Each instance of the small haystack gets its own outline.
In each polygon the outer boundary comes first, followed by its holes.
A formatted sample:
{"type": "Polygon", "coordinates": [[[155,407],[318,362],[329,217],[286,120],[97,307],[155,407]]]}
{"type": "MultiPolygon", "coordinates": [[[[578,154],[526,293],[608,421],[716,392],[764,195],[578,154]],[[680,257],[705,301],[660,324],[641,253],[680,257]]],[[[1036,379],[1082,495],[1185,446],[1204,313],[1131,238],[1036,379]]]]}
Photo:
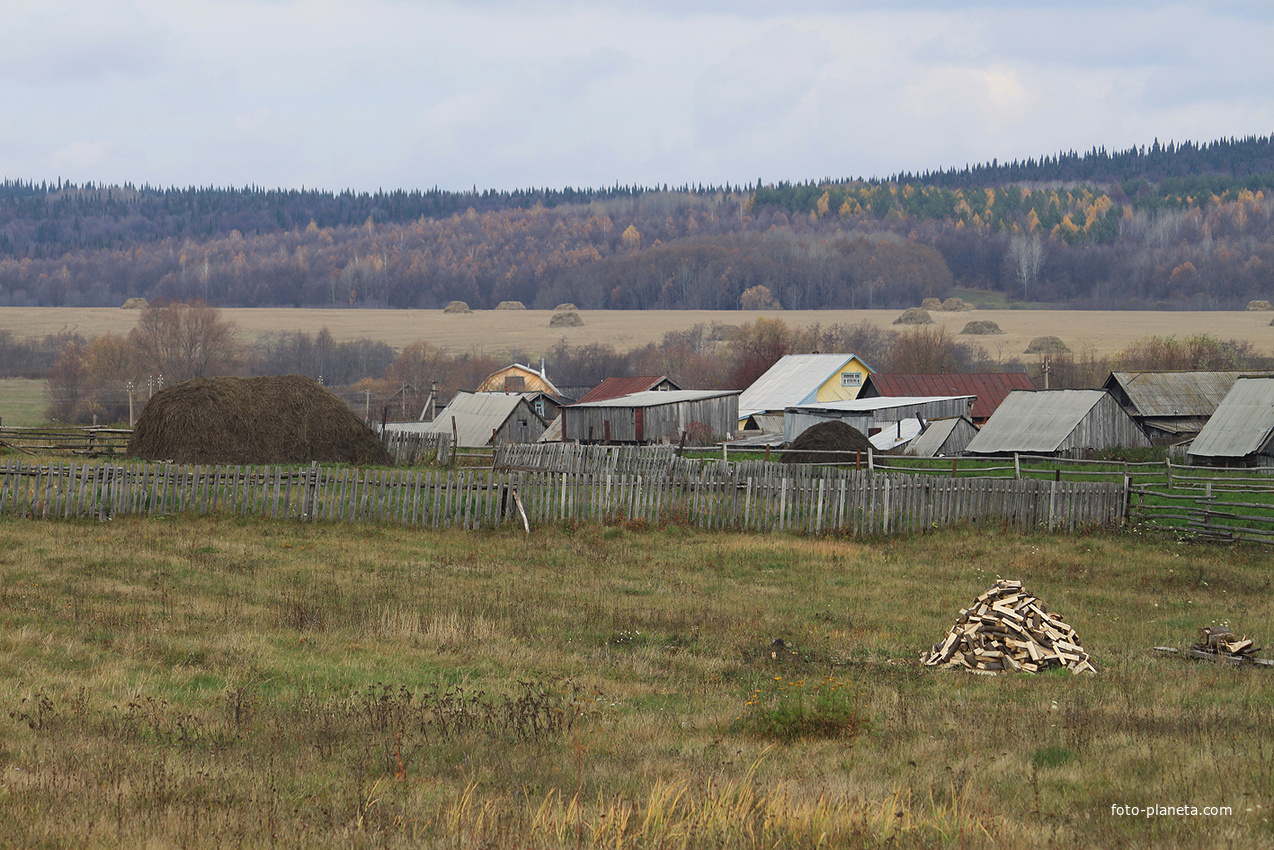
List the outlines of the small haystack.
{"type": "Polygon", "coordinates": [[[1070,348],[1057,336],[1043,336],[1032,339],[1024,353],[1058,354],[1070,352],[1070,348]]]}
{"type": "Polygon", "coordinates": [[[576,327],[583,326],[584,323],[578,312],[573,311],[557,312],[550,318],[549,327],[576,327]]]}
{"type": "Polygon", "coordinates": [[[574,312],[578,310],[575,304],[570,302],[565,302],[558,305],[554,308],[554,312],[574,312]]]}
{"type": "Polygon", "coordinates": [[[526,308],[523,302],[515,300],[506,300],[498,303],[495,308],[497,310],[525,310],[526,308]]]}
{"type": "Polygon", "coordinates": [[[374,433],[339,399],[310,378],[297,375],[246,378],[201,378],[185,381],[156,393],[147,403],[130,437],[127,454],[136,458],[198,464],[257,464],[322,462],[389,465],[393,462],[374,433]]]}
{"type": "Polygon", "coordinates": [[[972,311],[974,307],[961,299],[957,297],[950,297],[941,303],[940,310],[950,312],[955,312],[972,311]]]}
{"type": "Polygon", "coordinates": [[[1252,300],[1247,305],[1246,310],[1251,311],[1269,311],[1274,310],[1274,304],[1267,300],[1252,300]]]}
{"type": "Polygon", "coordinates": [[[922,308],[907,308],[898,318],[894,320],[893,324],[898,325],[917,325],[930,324],[934,321],[928,311],[922,308]]]}
{"type": "Polygon", "coordinates": [[[121,309],[134,310],[142,310],[147,309],[149,305],[147,299],[140,297],[130,297],[121,305],[121,309]]]}
{"type": "Polygon", "coordinates": [[[977,672],[1015,671],[1032,673],[1061,666],[1075,673],[1097,672],[1074,629],[1023,588],[1019,581],[999,580],[994,586],[979,596],[970,608],[963,609],[947,636],[920,657],[923,665],[947,668],[961,668],[977,672]]]}
{"type": "Polygon", "coordinates": [[[963,330],[959,333],[973,335],[993,335],[1005,333],[996,322],[988,320],[975,320],[967,323],[963,330]]]}
{"type": "Polygon", "coordinates": [[[855,428],[839,420],[832,420],[809,427],[788,446],[780,460],[785,463],[815,463],[854,464],[861,452],[861,458],[866,458],[868,451],[874,449],[868,438],[855,428]]]}
{"type": "Polygon", "coordinates": [[[925,310],[930,311],[938,311],[942,309],[942,301],[935,297],[927,297],[922,300],[920,307],[925,310]]]}
{"type": "Polygon", "coordinates": [[[450,302],[443,310],[444,313],[457,314],[467,314],[472,312],[468,304],[463,301],[456,300],[450,302]]]}

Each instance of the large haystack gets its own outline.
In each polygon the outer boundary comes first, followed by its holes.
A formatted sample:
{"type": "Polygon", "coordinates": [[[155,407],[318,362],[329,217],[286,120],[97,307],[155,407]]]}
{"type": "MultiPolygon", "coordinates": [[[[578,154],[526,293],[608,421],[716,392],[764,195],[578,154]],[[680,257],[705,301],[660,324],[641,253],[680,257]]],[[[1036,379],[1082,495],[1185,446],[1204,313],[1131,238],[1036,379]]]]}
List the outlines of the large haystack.
{"type": "Polygon", "coordinates": [[[583,326],[584,323],[578,312],[572,311],[558,312],[551,317],[549,324],[550,327],[576,327],[583,326]]]}
{"type": "Polygon", "coordinates": [[[922,308],[908,308],[892,323],[896,325],[912,325],[933,324],[932,318],[928,311],[922,308]]]}
{"type": "Polygon", "coordinates": [[[389,464],[393,462],[373,432],[339,399],[310,378],[292,375],[249,378],[198,378],[159,391],[146,404],[129,441],[128,455],[138,458],[200,464],[253,464],[327,462],[366,464],[389,464]]]}
{"type": "Polygon", "coordinates": [[[785,463],[817,463],[850,464],[855,463],[860,452],[862,458],[866,458],[867,452],[873,448],[868,438],[855,428],[841,421],[831,420],[810,427],[797,437],[783,454],[780,460],[785,463]]]}
{"type": "Polygon", "coordinates": [[[974,335],[993,335],[1005,333],[996,322],[988,320],[976,320],[967,323],[964,328],[960,333],[974,335]]]}

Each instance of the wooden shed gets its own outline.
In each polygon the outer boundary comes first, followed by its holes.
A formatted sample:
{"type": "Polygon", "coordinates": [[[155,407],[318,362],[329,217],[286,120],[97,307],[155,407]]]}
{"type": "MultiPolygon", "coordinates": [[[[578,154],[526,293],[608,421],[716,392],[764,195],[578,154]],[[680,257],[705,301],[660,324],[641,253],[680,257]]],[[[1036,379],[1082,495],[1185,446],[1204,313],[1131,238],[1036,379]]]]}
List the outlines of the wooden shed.
{"type": "Polygon", "coordinates": [[[839,420],[853,427],[868,437],[888,427],[898,428],[906,420],[927,420],[967,415],[974,400],[972,396],[938,397],[880,397],[791,406],[784,411],[784,436],[789,443],[814,425],[831,420],[839,420]]]}
{"type": "Polygon", "coordinates": [[[970,395],[976,397],[972,409],[968,415],[973,423],[980,424],[987,420],[1007,395],[1014,390],[1030,390],[1035,388],[1026,372],[1000,372],[996,373],[945,373],[931,374],[873,373],[867,376],[858,398],[921,396],[949,396],[970,395]]]}
{"type": "Polygon", "coordinates": [[[675,442],[686,432],[718,439],[736,429],[739,390],[657,390],[633,394],[617,398],[577,403],[563,408],[560,415],[563,441],[585,443],[621,443],[644,444],[664,441],[675,442]]]}
{"type": "Polygon", "coordinates": [[[1274,466],[1274,377],[1239,377],[1190,445],[1188,452],[1188,459],[1194,463],[1223,466],[1274,466]]]}
{"type": "Polygon", "coordinates": [[[456,447],[490,447],[494,442],[503,443],[513,442],[524,443],[536,442],[547,425],[533,410],[523,394],[483,393],[459,392],[432,422],[390,426],[405,430],[452,433],[456,439],[456,447]]]}
{"type": "Polygon", "coordinates": [[[1017,453],[1066,457],[1082,457],[1094,451],[1118,446],[1128,448],[1149,447],[1151,443],[1140,427],[1116,401],[1112,395],[1104,390],[1078,389],[1032,391],[1018,390],[1009,394],[965,449],[968,455],[1009,455],[1017,453]]]}
{"type": "Polygon", "coordinates": [[[1150,438],[1165,441],[1177,441],[1199,433],[1240,376],[1260,373],[1233,371],[1113,371],[1103,385],[1142,427],[1150,438]]]}
{"type": "Polygon", "coordinates": [[[962,455],[969,444],[978,431],[978,427],[967,417],[960,416],[930,421],[922,432],[905,445],[902,453],[909,456],[926,457],[952,457],[962,455]]]}

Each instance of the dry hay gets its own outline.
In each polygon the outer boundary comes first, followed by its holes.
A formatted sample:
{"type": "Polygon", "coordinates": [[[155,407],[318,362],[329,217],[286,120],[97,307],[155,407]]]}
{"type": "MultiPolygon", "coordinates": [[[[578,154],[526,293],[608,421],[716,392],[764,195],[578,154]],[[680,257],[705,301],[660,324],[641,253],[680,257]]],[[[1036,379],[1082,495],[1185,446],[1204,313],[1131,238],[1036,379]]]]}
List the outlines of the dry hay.
{"type": "Polygon", "coordinates": [[[450,302],[443,310],[444,313],[459,314],[467,314],[472,312],[468,304],[463,301],[456,300],[450,302]]]}
{"type": "Polygon", "coordinates": [[[557,305],[554,309],[554,312],[574,312],[578,310],[575,304],[570,302],[566,302],[557,305]]]}
{"type": "Polygon", "coordinates": [[[584,323],[578,312],[573,311],[557,312],[550,318],[549,327],[576,327],[583,326],[584,323]]]}
{"type": "Polygon", "coordinates": [[[526,308],[523,302],[515,300],[500,301],[495,308],[497,310],[525,310],[526,308]]]}
{"type": "Polygon", "coordinates": [[[942,301],[935,297],[925,297],[920,304],[921,308],[925,310],[938,311],[942,309],[942,301]]]}
{"type": "Polygon", "coordinates": [[[974,310],[973,306],[964,301],[960,298],[956,297],[950,297],[941,303],[940,310],[948,312],[960,312],[974,310]]]}
{"type": "Polygon", "coordinates": [[[908,308],[892,323],[896,325],[915,325],[930,324],[934,321],[928,311],[922,308],[908,308]]]}
{"type": "Polygon", "coordinates": [[[839,420],[830,420],[812,426],[799,435],[787,448],[780,460],[785,463],[817,463],[848,464],[855,463],[861,451],[863,457],[873,448],[868,438],[855,428],[839,420]]]}
{"type": "Polygon", "coordinates": [[[1252,300],[1246,305],[1246,310],[1251,311],[1269,311],[1274,310],[1274,304],[1267,300],[1252,300]]]}
{"type": "Polygon", "coordinates": [[[388,465],[393,462],[374,433],[339,399],[310,378],[297,375],[246,378],[219,377],[191,379],[157,392],[146,404],[130,438],[127,453],[136,458],[200,464],[252,464],[325,462],[388,465]]]}
{"type": "Polygon", "coordinates": [[[958,619],[943,640],[921,655],[922,665],[966,670],[991,674],[1000,670],[1033,673],[1056,667],[1066,668],[1074,673],[1097,672],[1080,643],[1077,632],[1016,581],[998,580],[995,585],[979,596],[969,608],[961,610],[958,619]]]}
{"type": "Polygon", "coordinates": [[[1056,336],[1041,336],[1033,339],[1024,352],[1029,354],[1033,353],[1056,354],[1069,352],[1070,350],[1060,338],[1056,336]]]}
{"type": "Polygon", "coordinates": [[[987,320],[976,320],[967,323],[964,328],[960,333],[974,335],[993,335],[1005,333],[996,322],[987,320]]]}
{"type": "Polygon", "coordinates": [[[147,309],[149,305],[147,299],[140,297],[130,297],[121,305],[121,309],[132,310],[142,310],[147,309]]]}

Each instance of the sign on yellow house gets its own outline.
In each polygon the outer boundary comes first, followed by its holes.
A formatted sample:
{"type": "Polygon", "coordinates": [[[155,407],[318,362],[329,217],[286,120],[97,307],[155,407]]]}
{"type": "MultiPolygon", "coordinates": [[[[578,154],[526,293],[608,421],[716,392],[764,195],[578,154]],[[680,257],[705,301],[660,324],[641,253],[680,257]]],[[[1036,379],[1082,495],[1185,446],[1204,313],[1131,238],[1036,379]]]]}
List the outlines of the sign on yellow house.
{"type": "Polygon", "coordinates": [[[872,369],[854,354],[804,354],[784,356],[741,394],[739,401],[739,419],[741,429],[749,417],[759,414],[781,414],[787,407],[817,402],[850,400],[856,399],[872,369]]]}

